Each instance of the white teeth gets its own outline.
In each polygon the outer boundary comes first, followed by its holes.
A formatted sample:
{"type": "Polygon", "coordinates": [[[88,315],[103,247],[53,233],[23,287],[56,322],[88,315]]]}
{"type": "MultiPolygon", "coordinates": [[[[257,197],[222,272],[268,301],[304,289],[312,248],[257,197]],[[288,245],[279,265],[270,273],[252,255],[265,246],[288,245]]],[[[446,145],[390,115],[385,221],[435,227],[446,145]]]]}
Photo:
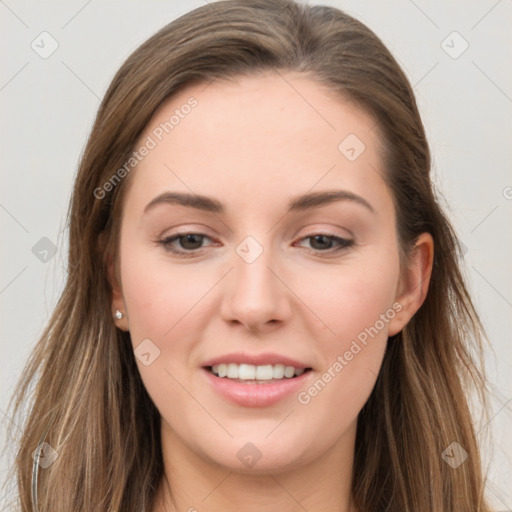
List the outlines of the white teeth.
{"type": "Polygon", "coordinates": [[[257,366],[243,363],[239,365],[235,363],[219,364],[211,367],[212,372],[219,377],[226,377],[231,379],[252,380],[267,380],[289,378],[302,375],[305,371],[304,368],[296,368],[292,366],[286,366],[282,364],[270,365],[263,365],[257,366]]]}
{"type": "Polygon", "coordinates": [[[256,369],[256,379],[259,380],[271,380],[273,377],[273,370],[272,365],[267,365],[263,366],[259,366],[255,367],[256,369]]]}
{"type": "Polygon", "coordinates": [[[273,366],[273,378],[278,379],[282,379],[284,376],[284,369],[285,369],[284,365],[280,364],[278,364],[273,366]]]}
{"type": "Polygon", "coordinates": [[[295,372],[295,371],[294,367],[288,366],[287,365],[284,369],[284,376],[287,378],[291,378],[294,376],[295,372]]]}
{"type": "Polygon", "coordinates": [[[230,378],[236,379],[240,377],[239,376],[238,365],[234,363],[231,363],[227,365],[227,377],[230,378]]]}
{"type": "Polygon", "coordinates": [[[246,380],[256,379],[256,367],[252,365],[246,364],[241,364],[238,368],[238,378],[246,380]]]}

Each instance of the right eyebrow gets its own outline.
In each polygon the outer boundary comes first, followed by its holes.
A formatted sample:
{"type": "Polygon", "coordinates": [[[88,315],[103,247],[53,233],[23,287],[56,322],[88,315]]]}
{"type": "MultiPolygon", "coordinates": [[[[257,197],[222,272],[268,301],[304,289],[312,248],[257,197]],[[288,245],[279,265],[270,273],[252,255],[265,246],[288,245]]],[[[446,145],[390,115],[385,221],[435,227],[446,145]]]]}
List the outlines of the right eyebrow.
{"type": "Polygon", "coordinates": [[[224,208],[221,202],[206,196],[186,193],[172,192],[166,192],[156,197],[148,203],[144,209],[144,213],[159,204],[176,204],[202,210],[215,213],[224,213],[224,208]]]}

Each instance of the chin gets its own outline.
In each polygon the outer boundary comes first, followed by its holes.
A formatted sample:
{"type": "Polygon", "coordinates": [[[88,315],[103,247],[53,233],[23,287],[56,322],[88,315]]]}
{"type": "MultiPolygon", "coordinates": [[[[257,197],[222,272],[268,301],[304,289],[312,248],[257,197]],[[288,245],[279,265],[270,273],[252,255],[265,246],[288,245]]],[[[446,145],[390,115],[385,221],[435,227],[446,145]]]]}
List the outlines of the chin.
{"type": "MultiPolygon", "coordinates": [[[[271,441],[261,434],[252,438],[252,442],[248,437],[231,439],[229,443],[218,443],[214,452],[211,451],[211,445],[201,452],[200,448],[196,453],[213,464],[221,466],[231,471],[247,474],[265,474],[269,472],[276,473],[289,471],[308,463],[316,457],[314,453],[305,454],[304,449],[306,445],[311,451],[311,444],[299,439],[294,442],[283,443],[283,438],[277,438],[271,441]]],[[[319,448],[317,456],[319,456],[321,451],[319,448]]]]}

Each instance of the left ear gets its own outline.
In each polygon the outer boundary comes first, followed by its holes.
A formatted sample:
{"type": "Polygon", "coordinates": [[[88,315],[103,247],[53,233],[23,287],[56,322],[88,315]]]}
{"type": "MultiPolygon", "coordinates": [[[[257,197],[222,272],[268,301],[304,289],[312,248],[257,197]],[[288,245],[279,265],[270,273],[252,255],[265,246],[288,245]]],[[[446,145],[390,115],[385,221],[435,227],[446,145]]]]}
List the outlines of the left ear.
{"type": "Polygon", "coordinates": [[[434,245],[432,236],[428,233],[422,233],[417,239],[415,244],[410,253],[407,267],[404,272],[399,281],[395,303],[399,304],[402,308],[396,308],[397,313],[393,319],[391,319],[388,325],[388,336],[393,336],[401,331],[421,306],[425,300],[428,290],[433,265],[434,245]]]}

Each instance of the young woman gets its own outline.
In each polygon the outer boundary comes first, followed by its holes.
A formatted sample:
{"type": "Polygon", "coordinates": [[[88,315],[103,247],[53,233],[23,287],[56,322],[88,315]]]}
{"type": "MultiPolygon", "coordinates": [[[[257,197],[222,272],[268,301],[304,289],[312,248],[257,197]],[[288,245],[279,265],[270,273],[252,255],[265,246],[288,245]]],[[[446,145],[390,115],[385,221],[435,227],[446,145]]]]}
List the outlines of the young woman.
{"type": "Polygon", "coordinates": [[[361,23],[335,8],[301,5],[288,0],[226,0],[198,8],[167,25],[132,54],[117,73],[101,105],[78,171],[71,203],[68,281],[52,318],[26,368],[16,396],[16,411],[31,398],[16,464],[21,511],[79,511],[167,512],[188,511],[487,512],[483,473],[468,401],[472,389],[482,394],[486,383],[475,355],[481,353],[482,328],[459,270],[457,239],[432,190],[429,149],[411,86],[394,58],[375,34],[361,23]]]}

